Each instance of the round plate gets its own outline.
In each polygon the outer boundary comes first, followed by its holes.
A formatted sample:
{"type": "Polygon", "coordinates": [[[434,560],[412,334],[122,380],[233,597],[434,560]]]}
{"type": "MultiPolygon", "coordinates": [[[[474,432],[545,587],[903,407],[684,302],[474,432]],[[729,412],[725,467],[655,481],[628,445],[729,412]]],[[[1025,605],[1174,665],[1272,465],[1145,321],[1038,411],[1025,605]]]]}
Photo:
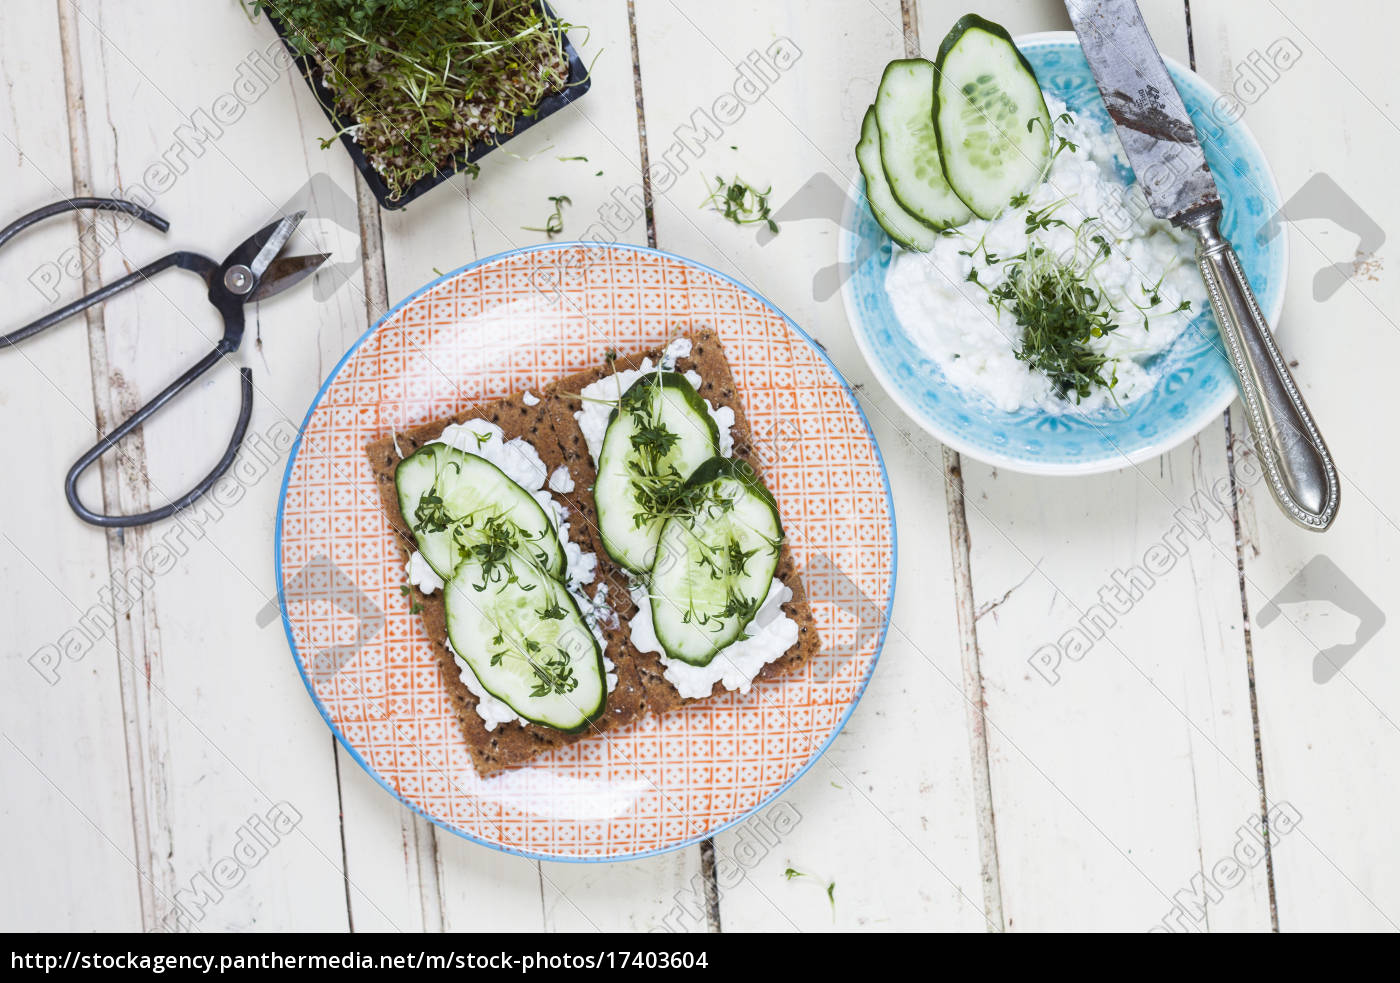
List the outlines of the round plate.
{"type": "Polygon", "coordinates": [[[894,592],[896,537],[889,486],[878,447],[856,400],[823,351],[778,309],[734,280],[680,257],[638,247],[558,244],[506,253],[472,264],[425,287],[390,311],[339,363],[315,398],[289,461],[279,506],[276,563],[283,617],[292,650],[312,698],[341,743],[372,776],[407,805],[451,832],[506,851],[545,859],[606,860],[640,857],[694,843],[743,818],[778,795],[818,758],[852,712],[879,658],[894,592]],[[678,328],[711,325],[721,339],[823,641],[822,651],[790,679],[756,684],[746,696],[731,693],[549,752],[521,768],[482,780],[473,767],[421,621],[401,594],[404,570],[363,450],[375,438],[601,364],[609,348],[624,353],[663,345],[678,328]]]}
{"type": "MultiPolygon", "coordinates": [[[[1157,387],[1122,410],[1111,407],[1092,413],[1049,414],[1034,407],[1006,413],[982,395],[955,387],[900,325],[883,287],[893,248],[865,205],[863,181],[856,176],[838,249],[844,267],[855,271],[843,285],[843,298],[857,343],[879,382],[908,415],[942,442],[985,462],[1028,473],[1067,475],[1108,471],[1159,455],[1196,434],[1224,411],[1236,394],[1235,381],[1211,312],[1204,310],[1166,353],[1157,387]]],[[[1167,65],[1195,125],[1224,201],[1223,230],[1233,243],[1267,319],[1276,326],[1282,309],[1287,267],[1287,237],[1279,234],[1262,241],[1259,234],[1282,201],[1261,149],[1242,123],[1222,120],[1218,93],[1194,73],[1168,59],[1167,65]]],[[[1111,123],[1074,33],[1052,32],[1019,37],[1015,42],[1032,65],[1044,91],[1062,100],[1075,114],[1110,129],[1111,123]]],[[[1132,172],[1124,165],[1119,176],[1131,182],[1132,172]]]]}

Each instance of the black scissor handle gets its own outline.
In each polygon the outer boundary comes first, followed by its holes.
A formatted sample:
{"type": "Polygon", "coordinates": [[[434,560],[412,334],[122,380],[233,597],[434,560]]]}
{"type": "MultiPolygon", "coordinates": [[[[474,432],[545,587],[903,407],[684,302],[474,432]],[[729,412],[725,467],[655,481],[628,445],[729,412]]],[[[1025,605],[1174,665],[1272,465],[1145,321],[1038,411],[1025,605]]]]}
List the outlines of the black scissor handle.
{"type": "Polygon", "coordinates": [[[70,211],[91,210],[121,212],[132,216],[164,233],[169,229],[169,222],[134,202],[121,199],[93,197],[78,197],[59,201],[32,211],[14,221],[0,231],[0,246],[4,245],[8,240],[33,225],[50,217],[70,211]]]}
{"type": "MultiPolygon", "coordinates": [[[[0,349],[12,346],[173,266],[194,272],[209,281],[217,266],[214,261],[200,255],[186,252],[177,252],[158,259],[135,271],[14,331],[0,336],[0,349]]],[[[83,197],[63,200],[35,210],[19,218],[0,231],[0,247],[31,226],[50,217],[72,211],[93,210],[120,212],[131,215],[161,232],[169,230],[168,222],[141,206],[121,199],[83,197]]]]}
{"type": "Polygon", "coordinates": [[[104,527],[132,527],[162,520],[178,513],[207,492],[232,464],[244,438],[251,416],[253,389],[251,369],[244,367],[240,369],[240,409],[232,438],[216,467],[188,492],[163,507],[135,515],[106,515],[93,512],[82,503],[78,495],[77,484],[83,472],[125,436],[148,419],[196,379],[223,359],[229,351],[222,343],[213,350],[78,459],[68,473],[65,483],[65,493],[68,503],[79,518],[91,524],[104,527]]]}

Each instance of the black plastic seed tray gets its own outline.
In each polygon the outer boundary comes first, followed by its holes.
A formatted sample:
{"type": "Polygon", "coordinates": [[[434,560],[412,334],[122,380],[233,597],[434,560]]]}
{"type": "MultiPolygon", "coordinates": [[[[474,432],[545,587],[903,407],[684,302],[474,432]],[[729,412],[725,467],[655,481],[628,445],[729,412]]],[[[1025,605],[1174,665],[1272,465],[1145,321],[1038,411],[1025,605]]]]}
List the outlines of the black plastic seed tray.
{"type": "MultiPolygon", "coordinates": [[[[511,133],[475,142],[449,159],[435,174],[424,177],[407,188],[399,198],[391,200],[389,187],[347,130],[352,121],[343,120],[333,109],[328,89],[324,87],[322,69],[308,56],[298,56],[289,41],[286,25],[265,9],[264,14],[285,45],[346,150],[381,206],[391,210],[403,207],[462,171],[492,150],[580,98],[590,88],[591,80],[578,53],[565,34],[562,39],[569,66],[568,78],[564,88],[545,97],[530,115],[516,115],[514,128],[511,133]]],[[[539,6],[545,17],[561,35],[560,22],[548,4],[541,2],[539,6]]]]}

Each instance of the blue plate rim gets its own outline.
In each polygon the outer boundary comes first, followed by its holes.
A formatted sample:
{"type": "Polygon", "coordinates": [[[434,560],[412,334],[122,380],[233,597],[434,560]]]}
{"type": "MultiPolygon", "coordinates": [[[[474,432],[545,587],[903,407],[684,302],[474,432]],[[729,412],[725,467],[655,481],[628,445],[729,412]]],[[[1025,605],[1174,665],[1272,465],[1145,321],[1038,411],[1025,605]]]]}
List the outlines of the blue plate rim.
{"type": "MultiPolygon", "coordinates": [[[[962,440],[956,433],[942,429],[901,392],[898,382],[886,373],[872,351],[873,341],[863,329],[854,293],[854,276],[846,276],[841,285],[842,300],[854,340],[866,364],[887,395],[918,426],[945,445],[984,463],[1023,474],[1066,477],[1106,473],[1119,470],[1159,457],[1198,435],[1229,408],[1239,394],[1232,373],[1229,385],[1167,435],[1133,451],[1086,461],[1060,462],[1033,461],[1008,455],[962,440]]],[[[856,254],[853,241],[857,212],[866,206],[862,178],[857,168],[848,186],[837,249],[837,263],[856,254]]],[[[1269,184],[1261,190],[1278,202],[1283,202],[1276,177],[1265,153],[1242,118],[1229,125],[1259,162],[1269,184]]],[[[1080,46],[1074,31],[1043,31],[1014,36],[1016,47],[1064,45],[1080,46]]],[[[1221,98],[1221,93],[1201,76],[1168,55],[1161,56],[1169,69],[1190,77],[1211,97],[1212,105],[1221,98]]],[[[1280,276],[1286,286],[1290,255],[1287,235],[1276,239],[1280,260],[1280,276]]],[[[1265,315],[1269,325],[1279,325],[1286,289],[1281,289],[1265,315]]]]}
{"type": "Polygon", "coordinates": [[[621,243],[602,243],[577,240],[513,248],[470,262],[427,283],[400,300],[359,337],[332,368],[311,401],[290,451],[279,492],[274,539],[274,566],[280,614],[293,661],[311,699],[341,748],[380,786],[411,811],[455,836],[500,852],[541,861],[584,864],[624,862],[662,855],[696,845],[740,824],[786,793],[821,759],[852,716],[870,682],[883,651],[893,613],[898,573],[898,532],[891,482],[879,443],[854,391],[820,342],[813,338],[777,305],[738,279],[690,258],[653,247],[621,243]],[[887,601],[874,655],[851,702],[827,739],[784,784],[759,800],[754,806],[717,827],[671,845],[638,852],[595,857],[538,853],[489,841],[456,828],[405,798],[371,766],[335,724],[305,671],[293,633],[286,602],[281,550],[285,503],[291,475],[310,420],[335,378],[361,346],[403,308],[444,282],[483,265],[521,254],[564,250],[571,248],[624,250],[667,258],[703,271],[737,287],[774,312],[822,359],[849,397],[876,453],[889,520],[891,561],[887,601]]]}

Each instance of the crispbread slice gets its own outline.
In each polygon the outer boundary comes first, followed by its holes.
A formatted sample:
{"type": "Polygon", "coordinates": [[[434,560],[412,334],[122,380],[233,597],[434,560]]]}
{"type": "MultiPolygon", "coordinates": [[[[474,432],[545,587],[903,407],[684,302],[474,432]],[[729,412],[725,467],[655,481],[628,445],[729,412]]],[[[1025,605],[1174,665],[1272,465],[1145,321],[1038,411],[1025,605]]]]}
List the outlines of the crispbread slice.
{"type": "MultiPolygon", "coordinates": [[[[591,493],[597,473],[574,415],[583,405],[578,395],[584,387],[621,369],[638,368],[645,358],[660,359],[661,348],[617,358],[613,364],[580,372],[556,384],[548,402],[556,433],[562,436],[568,465],[575,484],[575,493],[563,497],[572,509],[587,516],[595,550],[611,581],[627,584],[627,574],[606,553],[598,537],[596,507],[591,493]]],[[[696,326],[688,334],[692,344],[691,355],[678,359],[677,370],[696,369],[703,381],[697,392],[714,406],[728,406],[735,414],[733,455],[746,461],[762,479],[763,468],[733,375],[717,335],[708,326],[696,326]]],[[[783,656],[764,666],[757,678],[770,680],[796,671],[820,650],[820,641],[805,590],[786,542],[781,548],[776,575],[788,585],[794,595],[782,608],[799,625],[799,641],[783,656]]],[[[622,637],[625,652],[636,667],[643,689],[644,712],[663,713],[696,700],[683,698],[664,677],[664,666],[658,654],[638,652],[631,644],[624,625],[636,611],[628,594],[623,605],[616,609],[623,624],[622,637]]],[[[724,688],[717,682],[709,697],[724,688]]]]}
{"type": "MultiPolygon", "coordinates": [[[[546,750],[621,727],[648,713],[663,713],[688,703],[665,678],[660,655],[640,652],[631,643],[627,624],[636,611],[629,594],[629,575],[606,554],[599,537],[596,506],[592,492],[597,473],[574,415],[581,407],[580,390],[620,368],[637,368],[645,358],[660,359],[660,348],[617,358],[610,364],[570,375],[541,390],[539,402],[529,405],[521,392],[454,417],[433,421],[396,435],[383,438],[367,446],[367,453],[405,563],[416,546],[399,509],[394,479],[400,449],[405,456],[439,436],[446,425],[480,417],[501,426],[507,440],[522,436],[533,444],[551,473],[562,464],[567,468],[575,487],[569,492],[550,491],[569,510],[570,538],[598,557],[598,571],[587,592],[591,599],[599,589],[617,616],[602,625],[608,658],[614,663],[619,683],[608,699],[608,710],[589,731],[570,735],[536,724],[505,723],[488,732],[475,710],[477,699],[460,680],[461,670],[446,645],[445,611],[440,592],[426,596],[413,589],[413,597],[422,607],[423,621],[478,773],[484,776],[524,764],[546,750]]],[[[704,380],[698,392],[716,406],[729,406],[735,414],[734,455],[747,461],[761,477],[762,467],[733,377],[716,334],[706,326],[691,330],[692,354],[678,360],[678,370],[696,369],[704,380]]],[[[777,573],[794,595],[782,608],[799,626],[798,642],[785,654],[762,668],[758,679],[773,679],[799,670],[820,648],[820,641],[805,590],[787,545],[782,546],[777,573]]]]}
{"type": "MultiPolygon", "coordinates": [[[[434,421],[371,443],[366,449],[389,521],[405,563],[416,548],[408,523],[400,512],[394,478],[401,450],[405,457],[439,436],[447,425],[481,418],[500,426],[506,440],[522,437],[533,444],[550,473],[566,462],[543,399],[533,407],[525,402],[524,393],[519,393],[450,418],[434,421]]],[[[423,624],[478,773],[484,776],[524,763],[544,751],[577,740],[580,735],[567,734],[541,725],[502,724],[489,732],[475,710],[478,699],[461,680],[461,669],[447,646],[446,614],[441,590],[427,596],[412,587],[411,598],[420,605],[423,624]]],[[[608,698],[607,712],[593,724],[592,734],[627,724],[641,715],[642,687],[633,667],[625,662],[616,664],[618,684],[608,698]]],[[[600,563],[599,574],[586,591],[590,597],[602,585],[610,602],[628,599],[625,582],[620,589],[601,582],[606,573],[600,563]]],[[[609,656],[616,646],[609,635],[609,656]]]]}

